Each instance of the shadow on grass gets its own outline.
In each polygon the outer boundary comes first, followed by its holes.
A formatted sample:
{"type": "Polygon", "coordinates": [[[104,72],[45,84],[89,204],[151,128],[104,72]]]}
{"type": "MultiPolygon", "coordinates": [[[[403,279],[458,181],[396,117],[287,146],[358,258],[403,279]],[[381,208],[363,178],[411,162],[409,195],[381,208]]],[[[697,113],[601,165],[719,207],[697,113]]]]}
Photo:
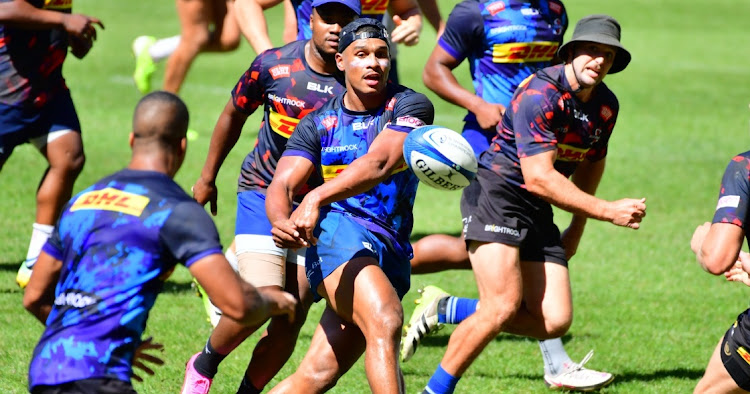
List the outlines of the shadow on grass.
{"type": "Polygon", "coordinates": [[[0,262],[0,271],[17,272],[23,260],[15,260],[11,261],[4,261],[0,262]]]}
{"type": "Polygon", "coordinates": [[[612,372],[616,375],[614,383],[635,381],[642,382],[650,382],[670,378],[674,378],[696,380],[696,381],[702,377],[705,371],[704,369],[675,368],[676,369],[668,369],[645,372],[638,372],[630,371],[622,373],[618,373],[612,372]]]}

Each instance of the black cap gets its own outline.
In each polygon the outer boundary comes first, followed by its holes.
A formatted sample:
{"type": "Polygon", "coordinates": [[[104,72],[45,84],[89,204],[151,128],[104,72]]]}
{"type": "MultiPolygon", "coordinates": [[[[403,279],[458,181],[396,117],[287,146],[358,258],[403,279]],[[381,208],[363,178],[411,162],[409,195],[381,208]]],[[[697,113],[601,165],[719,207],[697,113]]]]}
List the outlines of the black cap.
{"type": "Polygon", "coordinates": [[[338,52],[341,53],[354,41],[362,39],[375,38],[385,41],[390,50],[390,44],[389,35],[384,25],[379,20],[368,18],[361,18],[353,21],[346,25],[342,30],[339,36],[339,43],[338,52]],[[373,31],[357,33],[363,26],[373,26],[377,31],[373,31]]]}
{"type": "Polygon", "coordinates": [[[565,59],[568,51],[574,42],[593,42],[608,45],[618,49],[613,64],[608,73],[613,74],[623,70],[629,63],[631,59],[631,54],[620,44],[621,30],[619,23],[612,17],[607,15],[590,15],[579,20],[573,33],[572,39],[563,45],[558,50],[558,57],[565,59]]]}

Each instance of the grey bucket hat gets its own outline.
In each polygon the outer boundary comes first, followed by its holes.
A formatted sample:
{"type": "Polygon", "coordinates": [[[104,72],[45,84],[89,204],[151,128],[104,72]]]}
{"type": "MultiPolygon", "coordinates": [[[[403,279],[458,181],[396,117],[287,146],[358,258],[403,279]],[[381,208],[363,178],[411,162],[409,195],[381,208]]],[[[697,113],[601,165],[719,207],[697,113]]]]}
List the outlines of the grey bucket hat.
{"type": "Polygon", "coordinates": [[[573,43],[578,42],[592,42],[609,45],[618,48],[613,64],[608,73],[613,74],[622,71],[629,63],[631,59],[631,53],[624,48],[620,42],[621,30],[619,23],[613,17],[606,15],[590,15],[583,18],[577,22],[572,38],[558,49],[558,58],[565,59],[567,54],[573,43]]]}

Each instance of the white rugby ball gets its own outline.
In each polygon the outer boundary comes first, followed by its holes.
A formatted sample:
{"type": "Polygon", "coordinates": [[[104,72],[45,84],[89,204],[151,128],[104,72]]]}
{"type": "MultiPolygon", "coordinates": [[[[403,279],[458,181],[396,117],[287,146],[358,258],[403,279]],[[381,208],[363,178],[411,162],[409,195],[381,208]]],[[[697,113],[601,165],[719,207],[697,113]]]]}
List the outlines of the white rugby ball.
{"type": "Polygon", "coordinates": [[[444,127],[432,125],[417,128],[409,133],[404,141],[403,152],[406,163],[416,175],[420,181],[434,188],[441,190],[459,190],[469,185],[470,181],[475,178],[478,167],[475,155],[470,145],[459,133],[444,127]]]}

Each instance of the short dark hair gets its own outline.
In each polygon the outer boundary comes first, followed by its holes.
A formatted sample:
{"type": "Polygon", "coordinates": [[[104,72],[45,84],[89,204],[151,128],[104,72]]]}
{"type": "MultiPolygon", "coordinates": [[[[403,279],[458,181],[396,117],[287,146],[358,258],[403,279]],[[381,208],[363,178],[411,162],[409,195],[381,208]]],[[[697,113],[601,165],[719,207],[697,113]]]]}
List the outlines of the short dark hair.
{"type": "Polygon", "coordinates": [[[133,117],[133,132],[136,140],[140,142],[156,142],[165,147],[174,147],[180,140],[186,136],[189,120],[189,112],[184,102],[175,94],[164,91],[155,91],[143,97],[136,106],[133,117]]]}

